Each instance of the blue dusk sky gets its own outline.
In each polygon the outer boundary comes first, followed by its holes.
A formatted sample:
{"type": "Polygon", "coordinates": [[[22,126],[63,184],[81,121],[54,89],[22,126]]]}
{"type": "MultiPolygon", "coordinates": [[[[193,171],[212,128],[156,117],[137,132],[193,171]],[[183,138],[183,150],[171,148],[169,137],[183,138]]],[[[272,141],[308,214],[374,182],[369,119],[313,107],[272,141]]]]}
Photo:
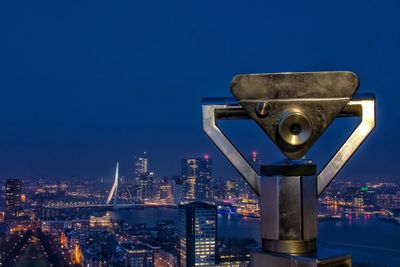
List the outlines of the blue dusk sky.
{"type": "MultiPolygon", "coordinates": [[[[180,174],[180,158],[209,154],[214,159],[214,173],[218,176],[237,175],[202,131],[201,122],[201,99],[205,97],[230,96],[229,83],[233,76],[239,73],[266,73],[273,72],[350,70],[357,73],[361,81],[359,92],[374,92],[377,98],[377,128],[340,174],[344,177],[380,177],[395,178],[399,177],[400,90],[400,1],[166,1],[10,1],[0,2],[0,178],[40,178],[97,177],[110,175],[116,161],[120,161],[123,176],[132,177],[133,157],[144,151],[149,152],[151,168],[159,175],[180,174]]],[[[284,158],[253,122],[225,122],[222,126],[246,155],[256,149],[265,164],[284,158]]],[[[333,154],[355,125],[355,120],[338,119],[307,155],[321,165],[333,154]]]]}

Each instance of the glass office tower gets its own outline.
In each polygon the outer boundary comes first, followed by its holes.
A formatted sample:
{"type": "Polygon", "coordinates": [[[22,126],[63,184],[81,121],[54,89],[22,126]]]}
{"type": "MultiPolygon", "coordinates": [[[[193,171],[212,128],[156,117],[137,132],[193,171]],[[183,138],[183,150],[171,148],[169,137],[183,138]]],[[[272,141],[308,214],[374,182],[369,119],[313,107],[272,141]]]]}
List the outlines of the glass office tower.
{"type": "Polygon", "coordinates": [[[188,158],[182,160],[182,169],[183,191],[183,201],[187,203],[193,201],[203,201],[208,202],[213,201],[212,186],[212,161],[207,155],[202,158],[188,158]]]}
{"type": "Polygon", "coordinates": [[[180,267],[205,266],[214,266],[216,262],[217,223],[217,211],[215,206],[200,202],[193,202],[188,204],[179,206],[179,219],[178,232],[180,248],[180,267]]]}

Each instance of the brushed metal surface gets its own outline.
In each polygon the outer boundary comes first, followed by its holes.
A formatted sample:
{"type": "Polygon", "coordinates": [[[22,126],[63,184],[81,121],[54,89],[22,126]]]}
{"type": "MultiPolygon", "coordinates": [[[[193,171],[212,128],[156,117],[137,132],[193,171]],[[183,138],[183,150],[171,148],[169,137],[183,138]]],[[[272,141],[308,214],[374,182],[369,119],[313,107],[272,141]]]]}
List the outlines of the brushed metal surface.
{"type": "Polygon", "coordinates": [[[251,118],[256,122],[272,141],[282,152],[286,156],[290,159],[298,159],[304,156],[307,152],[323,133],[333,120],[342,110],[357,90],[359,83],[358,77],[354,73],[346,71],[338,72],[304,72],[261,74],[243,74],[235,76],[231,83],[231,92],[248,113],[251,118]],[[291,110],[295,110],[303,115],[310,124],[304,131],[296,135],[281,131],[282,127],[282,123],[285,119],[283,115],[291,110]],[[263,107],[268,107],[267,113],[263,107]],[[308,138],[299,138],[306,135],[308,138]]]}
{"type": "Polygon", "coordinates": [[[368,96],[364,96],[359,99],[351,100],[347,105],[343,113],[347,116],[351,116],[360,117],[361,119],[359,124],[350,136],[323,169],[317,176],[318,186],[317,196],[320,196],[335,177],[359,147],[369,135],[375,127],[376,118],[375,117],[376,112],[375,109],[375,98],[372,94],[368,96]]]}

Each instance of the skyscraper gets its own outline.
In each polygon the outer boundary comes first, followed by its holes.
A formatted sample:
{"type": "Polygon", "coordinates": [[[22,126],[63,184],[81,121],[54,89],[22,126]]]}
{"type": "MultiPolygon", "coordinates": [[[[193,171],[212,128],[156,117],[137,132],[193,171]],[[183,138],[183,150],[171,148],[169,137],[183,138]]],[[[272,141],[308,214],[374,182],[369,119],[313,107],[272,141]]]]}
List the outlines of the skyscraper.
{"type": "Polygon", "coordinates": [[[195,200],[196,194],[195,192],[196,188],[196,179],[198,175],[198,163],[196,159],[183,159],[182,162],[182,184],[183,192],[182,201],[186,202],[190,202],[195,200]]]}
{"type": "Polygon", "coordinates": [[[145,151],[142,156],[135,157],[134,162],[134,183],[136,195],[136,198],[140,201],[151,199],[153,196],[153,183],[154,177],[153,173],[149,171],[148,161],[148,157],[145,151]]]}
{"type": "Polygon", "coordinates": [[[183,201],[187,202],[196,201],[212,201],[212,161],[207,155],[202,158],[190,158],[182,160],[182,168],[183,190],[183,201]]]}
{"type": "Polygon", "coordinates": [[[159,183],[159,200],[161,203],[165,203],[169,204],[173,203],[173,187],[171,182],[168,178],[164,177],[163,181],[159,183]]]}
{"type": "Polygon", "coordinates": [[[260,173],[261,161],[261,160],[258,156],[256,151],[253,151],[251,154],[251,156],[249,160],[250,165],[255,169],[258,174],[260,173]]]}
{"type": "Polygon", "coordinates": [[[201,202],[193,202],[188,204],[179,206],[179,218],[178,231],[180,250],[179,249],[180,257],[180,267],[205,266],[214,266],[216,263],[216,250],[217,228],[217,212],[215,206],[201,202]]]}
{"type": "Polygon", "coordinates": [[[183,196],[183,180],[181,176],[178,176],[176,175],[172,177],[173,185],[173,190],[174,200],[176,204],[180,204],[182,200],[183,196]]]}
{"type": "Polygon", "coordinates": [[[21,202],[21,198],[22,184],[21,180],[17,179],[7,179],[5,186],[5,206],[7,214],[16,215],[16,211],[17,212],[22,209],[21,202]]]}
{"type": "Polygon", "coordinates": [[[153,182],[154,178],[154,174],[151,172],[147,172],[139,175],[135,178],[136,194],[139,200],[143,201],[145,200],[149,200],[153,197],[154,189],[153,182]]]}
{"type": "Polygon", "coordinates": [[[148,157],[146,152],[144,152],[142,156],[135,157],[134,162],[134,178],[135,178],[144,173],[146,173],[149,171],[148,168],[148,157]]]}

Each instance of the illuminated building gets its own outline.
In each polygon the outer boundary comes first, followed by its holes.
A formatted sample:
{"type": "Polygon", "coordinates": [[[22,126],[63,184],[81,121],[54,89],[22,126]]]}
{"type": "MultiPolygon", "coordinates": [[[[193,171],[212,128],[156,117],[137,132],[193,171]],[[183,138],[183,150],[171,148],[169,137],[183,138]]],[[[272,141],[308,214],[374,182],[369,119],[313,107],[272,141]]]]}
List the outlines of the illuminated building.
{"type": "Polygon", "coordinates": [[[230,191],[236,188],[236,185],[235,181],[229,180],[227,180],[226,183],[226,190],[229,191],[230,191]]]}
{"type": "Polygon", "coordinates": [[[68,246],[67,244],[68,249],[72,250],[74,249],[76,244],[83,246],[87,244],[87,240],[89,236],[89,231],[85,230],[72,230],[67,233],[67,238],[68,246]]]}
{"type": "Polygon", "coordinates": [[[155,266],[159,267],[173,267],[178,266],[178,261],[177,256],[173,253],[169,251],[167,251],[163,249],[159,249],[157,256],[156,258],[155,256],[155,266]]]}
{"type": "Polygon", "coordinates": [[[139,200],[143,201],[145,200],[149,200],[153,197],[154,193],[153,186],[153,180],[154,176],[152,172],[141,173],[138,177],[135,178],[136,194],[139,200]]]}
{"type": "Polygon", "coordinates": [[[232,254],[234,255],[228,254],[224,254],[219,256],[219,259],[218,266],[223,267],[221,266],[228,267],[246,267],[249,265],[250,259],[250,254],[248,253],[246,254],[232,254]]]}
{"type": "Polygon", "coordinates": [[[147,154],[145,151],[142,156],[135,157],[135,164],[133,173],[136,190],[135,189],[137,199],[141,201],[148,200],[152,198],[154,194],[153,193],[153,179],[154,174],[149,171],[149,164],[147,154]]]}
{"type": "Polygon", "coordinates": [[[357,208],[358,207],[362,208],[364,205],[364,201],[362,197],[357,197],[359,198],[353,198],[354,204],[357,208]]]}
{"type": "Polygon", "coordinates": [[[213,266],[216,264],[216,260],[217,216],[217,211],[215,206],[200,202],[193,202],[188,204],[179,206],[179,220],[178,231],[180,250],[179,252],[180,256],[180,267],[205,266],[213,266]]]}
{"type": "Polygon", "coordinates": [[[84,259],[82,251],[79,245],[77,244],[75,244],[73,251],[71,254],[71,259],[73,264],[80,265],[84,262],[84,259]]]}
{"type": "Polygon", "coordinates": [[[140,201],[149,200],[154,196],[153,187],[153,178],[154,174],[149,171],[148,161],[148,157],[145,151],[142,156],[135,157],[134,162],[134,182],[136,190],[135,189],[136,194],[136,198],[140,201]]]}
{"type": "Polygon", "coordinates": [[[160,183],[159,188],[159,199],[161,203],[165,203],[170,204],[168,203],[173,203],[173,193],[172,184],[166,179],[164,179],[164,181],[160,183]]]}
{"type": "Polygon", "coordinates": [[[175,203],[176,204],[180,204],[182,200],[183,192],[183,180],[181,176],[174,176],[172,177],[173,183],[173,196],[175,203]]]}
{"type": "Polygon", "coordinates": [[[237,195],[236,193],[238,184],[235,181],[231,180],[226,180],[225,183],[224,187],[223,196],[226,199],[231,199],[231,198],[236,196],[237,195]]]}
{"type": "Polygon", "coordinates": [[[71,225],[72,223],[71,228],[75,230],[88,230],[90,227],[90,220],[84,219],[75,219],[77,220],[72,220],[71,225]]]}
{"type": "Polygon", "coordinates": [[[90,228],[101,229],[109,229],[112,227],[111,216],[109,212],[108,212],[103,216],[98,217],[96,216],[90,216],[90,228]]]}
{"type": "Polygon", "coordinates": [[[183,190],[183,199],[185,202],[198,201],[212,201],[212,161],[207,154],[204,158],[190,158],[182,160],[182,168],[183,190]]]}
{"type": "Polygon", "coordinates": [[[182,175],[183,177],[183,201],[190,202],[195,200],[196,175],[195,174],[197,167],[196,160],[192,160],[188,159],[183,161],[182,166],[187,166],[187,172],[183,171],[182,175]],[[194,173],[189,173],[189,170],[194,170],[194,173]]]}
{"type": "Polygon", "coordinates": [[[66,229],[70,229],[71,227],[71,221],[63,220],[48,220],[44,221],[41,221],[40,227],[43,232],[48,233],[53,236],[59,236],[61,232],[62,232],[66,229]]]}
{"type": "Polygon", "coordinates": [[[21,200],[22,183],[21,180],[17,179],[7,179],[5,186],[5,205],[6,213],[11,215],[14,216],[18,216],[18,214],[22,211],[21,200]]]}
{"type": "Polygon", "coordinates": [[[60,209],[51,207],[46,207],[44,206],[40,208],[40,210],[39,217],[43,219],[51,219],[60,217],[61,214],[60,209]]]}
{"type": "Polygon", "coordinates": [[[258,158],[256,150],[255,152],[254,150],[251,154],[251,156],[249,160],[250,165],[254,168],[254,171],[255,169],[257,173],[260,173],[261,159],[258,158]]]}
{"type": "Polygon", "coordinates": [[[136,178],[140,176],[140,175],[148,172],[148,159],[147,154],[145,151],[142,156],[135,157],[134,162],[134,178],[136,178]]]}
{"type": "Polygon", "coordinates": [[[154,260],[153,249],[150,247],[146,245],[140,244],[136,244],[126,243],[121,245],[124,250],[126,266],[137,267],[153,267],[154,265],[154,260]]]}
{"type": "Polygon", "coordinates": [[[60,244],[62,248],[68,248],[68,239],[64,232],[61,232],[60,237],[60,244]]]}

